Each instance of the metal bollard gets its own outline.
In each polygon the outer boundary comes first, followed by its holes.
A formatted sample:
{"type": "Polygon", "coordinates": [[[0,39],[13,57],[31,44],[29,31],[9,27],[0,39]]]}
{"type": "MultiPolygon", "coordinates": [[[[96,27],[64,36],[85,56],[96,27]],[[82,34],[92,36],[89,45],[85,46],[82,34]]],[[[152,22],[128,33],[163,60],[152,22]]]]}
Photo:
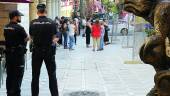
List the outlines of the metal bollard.
{"type": "Polygon", "coordinates": [[[0,58],[0,89],[2,85],[2,66],[1,59],[1,55],[0,58]]]}
{"type": "Polygon", "coordinates": [[[25,70],[27,70],[28,64],[27,65],[28,59],[28,53],[26,53],[25,56],[25,70]]]}
{"type": "Polygon", "coordinates": [[[3,68],[5,71],[3,64],[4,66],[5,61],[4,63],[5,57],[5,52],[4,54],[5,50],[5,41],[0,41],[0,89],[3,83],[3,68]]]}
{"type": "Polygon", "coordinates": [[[3,53],[3,58],[1,59],[1,63],[2,67],[1,65],[2,73],[2,86],[4,83],[4,79],[3,75],[5,72],[6,67],[5,64],[6,63],[4,54],[3,53]]]}

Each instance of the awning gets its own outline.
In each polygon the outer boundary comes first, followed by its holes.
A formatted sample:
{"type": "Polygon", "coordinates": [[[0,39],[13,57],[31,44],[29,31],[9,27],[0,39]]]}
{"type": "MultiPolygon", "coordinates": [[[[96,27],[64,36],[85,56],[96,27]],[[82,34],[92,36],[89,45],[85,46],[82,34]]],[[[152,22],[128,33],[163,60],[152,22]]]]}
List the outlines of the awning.
{"type": "Polygon", "coordinates": [[[0,0],[0,2],[10,2],[23,3],[33,3],[32,0],[0,0]]]}

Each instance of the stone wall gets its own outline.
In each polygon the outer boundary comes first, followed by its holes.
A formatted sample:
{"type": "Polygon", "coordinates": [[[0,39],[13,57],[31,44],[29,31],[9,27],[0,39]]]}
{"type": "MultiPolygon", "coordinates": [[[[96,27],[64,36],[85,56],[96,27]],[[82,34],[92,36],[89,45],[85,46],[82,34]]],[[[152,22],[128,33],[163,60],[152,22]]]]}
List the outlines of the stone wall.
{"type": "Polygon", "coordinates": [[[9,18],[8,20],[9,16],[10,15],[8,15],[11,9],[12,10],[17,9],[17,5],[16,4],[12,4],[6,3],[8,4],[0,3],[0,41],[3,40],[4,40],[3,29],[6,24],[9,23],[9,18]]]}
{"type": "Polygon", "coordinates": [[[29,16],[29,4],[25,3],[19,3],[18,5],[17,3],[17,8],[20,12],[24,14],[24,16],[22,16],[21,21],[22,21],[21,24],[25,29],[28,34],[29,28],[29,21],[30,23],[29,16]]]}

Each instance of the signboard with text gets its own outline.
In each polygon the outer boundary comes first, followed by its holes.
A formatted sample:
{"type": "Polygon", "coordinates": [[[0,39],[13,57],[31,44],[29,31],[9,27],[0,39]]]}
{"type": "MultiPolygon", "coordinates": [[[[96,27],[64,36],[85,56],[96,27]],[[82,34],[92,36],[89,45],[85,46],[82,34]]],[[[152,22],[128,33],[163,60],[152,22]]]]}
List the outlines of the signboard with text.
{"type": "Polygon", "coordinates": [[[0,0],[0,2],[10,2],[23,3],[31,3],[32,0],[0,0]]]}

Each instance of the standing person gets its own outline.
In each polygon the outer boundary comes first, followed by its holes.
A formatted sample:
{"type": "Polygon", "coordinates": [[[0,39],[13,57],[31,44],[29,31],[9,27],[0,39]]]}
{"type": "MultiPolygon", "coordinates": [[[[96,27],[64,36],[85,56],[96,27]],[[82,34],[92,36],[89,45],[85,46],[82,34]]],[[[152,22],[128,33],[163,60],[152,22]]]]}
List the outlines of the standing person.
{"type": "Polygon", "coordinates": [[[72,21],[74,22],[75,28],[74,41],[76,42],[74,42],[76,46],[77,42],[77,38],[78,32],[78,27],[76,21],[77,20],[72,21]]]}
{"type": "Polygon", "coordinates": [[[100,45],[100,51],[104,50],[104,38],[105,30],[104,23],[105,22],[101,21],[101,32],[100,45]]]}
{"type": "Polygon", "coordinates": [[[83,30],[82,37],[85,37],[85,35],[86,23],[85,17],[83,17],[82,20],[82,26],[83,30]]]}
{"type": "Polygon", "coordinates": [[[61,27],[61,31],[63,35],[64,39],[64,49],[67,49],[68,48],[67,44],[68,38],[68,32],[67,34],[68,30],[68,26],[67,22],[68,24],[68,19],[64,19],[64,21],[62,23],[61,27]]]}
{"type": "Polygon", "coordinates": [[[17,10],[14,10],[9,13],[10,23],[5,26],[4,29],[5,44],[6,48],[6,67],[7,75],[6,82],[7,96],[21,96],[21,85],[24,73],[25,63],[25,57],[27,41],[29,40],[28,36],[25,31],[25,30],[22,26],[17,23],[20,23],[21,21],[21,16],[23,16],[24,15],[17,10]]]}
{"type": "Polygon", "coordinates": [[[104,25],[105,29],[104,40],[105,45],[111,44],[109,42],[109,38],[108,33],[110,30],[110,29],[108,25],[108,21],[104,20],[104,25]]]}
{"type": "Polygon", "coordinates": [[[81,26],[82,26],[81,22],[81,18],[79,17],[78,16],[79,23],[78,21],[79,25],[78,23],[79,27],[78,25],[78,31],[79,33],[77,34],[81,35],[81,26]]]}
{"type": "Polygon", "coordinates": [[[69,31],[68,30],[69,40],[69,49],[70,51],[75,49],[73,49],[74,41],[75,41],[74,37],[76,26],[75,26],[73,21],[71,20],[70,19],[70,24],[68,25],[69,31]]]}
{"type": "Polygon", "coordinates": [[[86,47],[89,48],[90,46],[89,47],[90,43],[90,39],[91,35],[90,37],[91,31],[91,23],[89,17],[87,20],[86,29],[85,34],[86,32],[86,47]]]}
{"type": "Polygon", "coordinates": [[[65,18],[63,15],[60,20],[60,23],[59,30],[61,34],[58,42],[61,46],[63,43],[62,30],[62,24],[64,24],[64,20],[65,18]]]}
{"type": "Polygon", "coordinates": [[[32,96],[39,96],[39,80],[40,72],[43,61],[44,61],[48,72],[49,80],[49,86],[51,94],[51,96],[59,96],[58,89],[56,74],[56,70],[55,55],[55,47],[57,46],[54,46],[57,41],[58,41],[58,37],[56,36],[57,30],[56,32],[56,27],[55,22],[54,22],[50,19],[46,17],[47,13],[45,4],[38,4],[37,7],[37,11],[38,9],[37,15],[39,16],[38,19],[31,21],[30,26],[30,33],[29,31],[34,47],[33,45],[32,60],[32,82],[31,86],[32,92],[32,96]]]}
{"type": "Polygon", "coordinates": [[[59,41],[57,43],[60,45],[62,45],[62,34],[60,30],[61,24],[60,25],[60,20],[58,16],[56,16],[54,21],[56,24],[57,31],[59,36],[59,41]]]}
{"type": "Polygon", "coordinates": [[[96,19],[95,24],[92,25],[92,30],[93,44],[93,51],[95,51],[96,47],[97,44],[97,51],[100,51],[100,41],[101,31],[101,27],[98,19],[97,21],[96,19]]]}
{"type": "Polygon", "coordinates": [[[79,32],[80,34],[79,29],[79,19],[78,18],[74,18],[75,23],[76,25],[76,29],[77,27],[76,31],[77,35],[76,33],[77,36],[80,35],[79,32]]]}

